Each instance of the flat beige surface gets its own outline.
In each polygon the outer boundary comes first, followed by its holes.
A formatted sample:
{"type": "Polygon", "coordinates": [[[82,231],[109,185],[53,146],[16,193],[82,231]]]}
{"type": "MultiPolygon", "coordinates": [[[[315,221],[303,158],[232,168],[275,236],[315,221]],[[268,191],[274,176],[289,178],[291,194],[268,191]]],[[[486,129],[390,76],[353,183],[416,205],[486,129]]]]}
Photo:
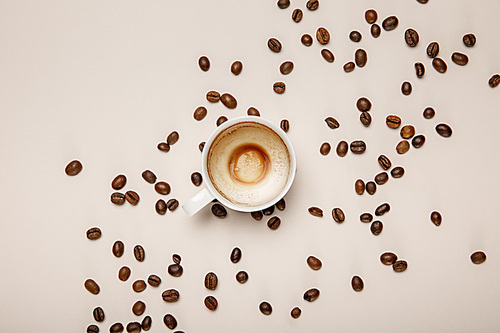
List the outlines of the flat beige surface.
{"type": "Polygon", "coordinates": [[[107,332],[111,323],[137,320],[130,308],[138,298],[147,304],[146,314],[153,316],[153,332],[167,332],[161,317],[170,312],[179,320],[178,330],[189,332],[499,332],[500,277],[498,142],[500,87],[491,90],[486,81],[500,70],[498,31],[499,1],[431,0],[424,6],[414,0],[372,1],[322,1],[317,12],[305,10],[305,1],[293,1],[287,10],[280,10],[274,1],[223,1],[5,0],[0,3],[0,169],[2,249],[0,305],[3,332],[82,332],[93,322],[92,309],[100,305],[107,315],[100,332],[107,332]],[[243,116],[250,105],[258,108],[263,116],[277,123],[285,116],[291,123],[289,134],[298,155],[297,181],[286,198],[287,210],[278,214],[283,222],[276,232],[247,215],[230,211],[226,219],[216,219],[207,208],[191,219],[180,209],[159,217],[153,205],[160,196],[140,176],[148,168],[172,186],[171,196],[183,203],[200,189],[190,183],[190,174],[200,168],[198,144],[211,134],[218,116],[243,116]],[[403,179],[391,179],[372,196],[356,196],[352,187],[357,178],[370,179],[381,170],[375,158],[382,153],[407,170],[403,179]],[[394,148],[400,136],[383,123],[387,114],[397,114],[428,138],[423,148],[398,157],[394,148]],[[127,189],[135,189],[142,196],[139,205],[113,206],[109,201],[111,179],[121,172],[128,176],[127,189]],[[322,142],[365,140],[369,149],[363,155],[321,156],[318,151],[322,142]],[[302,33],[313,33],[322,25],[333,35],[329,46],[336,58],[333,64],[323,61],[317,41],[308,49],[298,42],[302,33]],[[375,6],[380,20],[392,14],[400,18],[399,28],[373,39],[362,13],[375,6]],[[357,217],[384,202],[390,202],[392,210],[381,218],[385,230],[376,238],[357,217]],[[439,75],[431,66],[424,49],[431,40],[440,42],[442,56],[448,63],[448,73],[439,75]],[[407,271],[398,275],[378,261],[380,253],[391,250],[410,263],[407,271]],[[238,100],[238,108],[232,111],[219,104],[210,106],[203,96],[210,90],[232,93],[238,100]],[[369,59],[366,67],[347,74],[341,69],[359,46],[367,50],[369,59]],[[354,102],[362,95],[371,98],[373,125],[363,128],[354,102]],[[131,290],[131,283],[152,273],[162,276],[162,285],[137,294],[131,290]],[[173,252],[181,255],[185,274],[177,279],[166,274],[173,252]],[[180,141],[166,155],[155,148],[174,129],[180,133],[180,141]],[[83,161],[84,169],[76,178],[64,175],[64,166],[74,158],[83,161]],[[402,36],[409,26],[419,31],[421,43],[415,48],[407,47],[402,36]],[[215,271],[219,277],[218,289],[210,293],[202,284],[205,273],[215,271]],[[169,288],[177,288],[182,296],[176,304],[163,303],[160,292],[169,288]],[[433,131],[438,122],[449,122],[455,133],[447,140],[433,131]],[[449,60],[453,51],[467,52],[471,62],[461,68],[449,60]],[[111,255],[111,246],[118,238],[126,244],[125,255],[119,260],[111,255]],[[94,297],[82,287],[86,278],[96,279],[102,292],[94,297]],[[314,304],[302,300],[304,290],[318,287],[322,294],[314,304]],[[478,249],[489,255],[484,265],[473,265],[468,256],[478,249]],[[202,303],[205,295],[217,296],[220,308],[210,313],[202,303]],[[124,284],[115,277],[122,264],[132,268],[132,278],[124,284]],[[266,47],[268,37],[280,38],[284,49],[277,55],[266,47]],[[311,254],[323,260],[323,269],[313,272],[304,261],[311,254]],[[342,207],[347,217],[343,224],[336,224],[329,213],[333,207],[342,207]],[[364,278],[365,290],[356,294],[349,285],[353,274],[364,278]],[[474,32],[479,40],[474,48],[464,48],[461,38],[467,32],[474,32]],[[84,232],[94,225],[102,228],[102,238],[91,243],[84,232]],[[213,64],[206,74],[197,67],[197,57],[207,54],[213,64]],[[191,113],[201,104],[210,110],[203,122],[194,121],[191,113]],[[147,260],[138,264],[131,251],[137,243],[144,246],[147,260]],[[244,258],[236,265],[228,261],[232,247],[240,246],[244,258]],[[284,78],[278,66],[287,59],[295,62],[295,70],[284,78]],[[423,80],[416,79],[413,66],[416,61],[424,62],[427,72],[423,80]],[[263,299],[273,304],[272,316],[263,316],[257,309],[263,299]],[[433,209],[443,214],[443,224],[437,229],[428,218],[433,209]],[[245,64],[238,78],[229,72],[230,63],[238,59],[245,64]],[[327,128],[323,119],[333,115],[342,125],[335,132],[327,128]],[[412,96],[402,96],[399,85],[407,79],[413,83],[412,96]],[[304,10],[304,19],[296,25],[289,17],[296,6],[304,10]],[[306,209],[314,205],[325,209],[325,218],[313,218],[306,209]],[[282,80],[288,85],[285,95],[272,92],[272,83],[282,80]],[[233,278],[240,269],[249,272],[249,281],[241,286],[233,278]],[[426,121],[421,114],[426,105],[436,108],[436,118],[426,121]],[[364,35],[359,45],[350,41],[347,34],[355,28],[364,35]],[[295,321],[288,313],[295,306],[302,307],[302,316],[295,321]]]}

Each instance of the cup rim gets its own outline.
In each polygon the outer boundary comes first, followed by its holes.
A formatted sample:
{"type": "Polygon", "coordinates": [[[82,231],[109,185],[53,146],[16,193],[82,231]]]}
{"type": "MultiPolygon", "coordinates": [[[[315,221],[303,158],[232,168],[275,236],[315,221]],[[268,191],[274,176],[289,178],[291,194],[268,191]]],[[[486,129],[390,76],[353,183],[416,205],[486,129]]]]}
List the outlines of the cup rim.
{"type": "Polygon", "coordinates": [[[203,177],[205,180],[205,184],[210,193],[221,203],[230,209],[242,212],[251,212],[263,210],[275,204],[284,197],[291,187],[295,178],[296,170],[296,155],[291,141],[285,132],[278,126],[270,120],[257,116],[241,116],[229,120],[218,126],[210,135],[206,142],[202,152],[201,167],[203,177]],[[224,197],[218,192],[212,183],[208,174],[207,165],[208,152],[215,139],[221,132],[230,127],[239,123],[243,123],[245,122],[252,122],[264,125],[272,129],[283,141],[288,149],[290,160],[290,170],[287,182],[282,190],[275,197],[264,204],[256,206],[247,206],[235,204],[224,197]]]}

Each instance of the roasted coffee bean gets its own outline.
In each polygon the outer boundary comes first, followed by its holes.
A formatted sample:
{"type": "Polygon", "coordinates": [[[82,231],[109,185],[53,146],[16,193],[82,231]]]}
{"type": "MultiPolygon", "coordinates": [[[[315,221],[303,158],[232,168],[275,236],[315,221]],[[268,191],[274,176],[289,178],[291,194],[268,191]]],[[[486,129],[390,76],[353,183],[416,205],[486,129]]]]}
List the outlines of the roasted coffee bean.
{"type": "Polygon", "coordinates": [[[385,170],[387,170],[391,168],[392,164],[390,160],[387,156],[383,155],[380,155],[378,158],[378,162],[381,167],[385,170]]]}
{"type": "Polygon", "coordinates": [[[135,257],[137,261],[142,262],[145,260],[145,252],[144,248],[140,245],[136,245],[134,248],[133,253],[134,251],[134,257],[135,257]]]}
{"type": "Polygon", "coordinates": [[[86,235],[89,240],[96,240],[100,238],[102,233],[101,234],[101,230],[97,227],[92,227],[86,231],[86,235]]]}
{"type": "Polygon", "coordinates": [[[382,172],[378,174],[377,174],[374,179],[377,185],[382,185],[386,183],[388,181],[389,177],[387,173],[388,172],[382,172]]]}
{"type": "Polygon", "coordinates": [[[224,116],[220,116],[216,121],[216,126],[219,126],[228,120],[228,118],[224,116]]]}
{"type": "Polygon", "coordinates": [[[360,221],[364,223],[368,223],[372,222],[373,218],[373,215],[370,213],[362,213],[360,216],[360,221]]]}
{"type": "Polygon", "coordinates": [[[69,162],[65,168],[65,173],[69,176],[73,176],[77,175],[82,171],[83,167],[82,163],[81,162],[77,160],[72,160],[74,161],[69,162]]]}
{"type": "Polygon", "coordinates": [[[322,49],[321,52],[322,57],[328,62],[331,63],[333,63],[335,58],[333,53],[328,49],[324,48],[326,49],[322,49]]]}
{"type": "Polygon", "coordinates": [[[378,16],[377,12],[373,9],[368,9],[370,10],[365,11],[365,19],[368,24],[371,24],[377,21],[378,16]]]}
{"type": "Polygon", "coordinates": [[[406,270],[408,266],[407,262],[403,260],[397,260],[399,261],[395,261],[392,265],[395,272],[402,272],[406,270]]]}
{"type": "Polygon", "coordinates": [[[440,73],[445,73],[447,70],[447,64],[440,58],[434,58],[432,62],[432,64],[436,71],[437,71],[440,73]]]}
{"type": "Polygon", "coordinates": [[[413,137],[415,133],[415,129],[414,126],[410,125],[406,125],[402,127],[400,133],[401,137],[405,139],[409,139],[413,137]]]}
{"type": "Polygon", "coordinates": [[[319,152],[320,150],[321,155],[323,155],[325,156],[329,154],[331,149],[331,145],[327,142],[324,142],[320,147],[319,152]]]}
{"type": "Polygon", "coordinates": [[[404,175],[405,171],[403,167],[399,166],[397,166],[391,170],[391,174],[393,178],[400,178],[404,175]]]}
{"type": "Polygon", "coordinates": [[[394,129],[398,128],[401,124],[401,118],[395,115],[390,115],[386,117],[386,122],[387,126],[394,129]]]}
{"type": "Polygon", "coordinates": [[[364,141],[360,140],[356,140],[356,141],[351,142],[350,147],[351,152],[352,152],[355,154],[361,154],[365,152],[366,150],[366,145],[364,141]]]}
{"type": "Polygon", "coordinates": [[[330,129],[335,129],[340,127],[340,124],[335,118],[331,117],[327,117],[325,120],[325,121],[327,125],[330,129]]]}
{"type": "Polygon", "coordinates": [[[169,265],[167,271],[169,275],[176,277],[180,277],[183,273],[183,267],[179,264],[174,263],[174,264],[169,265]]]}
{"type": "Polygon", "coordinates": [[[313,40],[312,36],[308,34],[305,34],[301,36],[301,43],[306,46],[308,47],[312,45],[313,41],[313,40]]]}
{"type": "Polygon", "coordinates": [[[275,205],[277,209],[281,211],[285,210],[286,206],[286,202],[285,202],[284,198],[283,198],[279,200],[275,205]]]}
{"type": "Polygon", "coordinates": [[[377,187],[375,183],[376,182],[370,181],[366,183],[366,191],[369,195],[373,195],[376,191],[377,187]]]}
{"type": "Polygon", "coordinates": [[[201,153],[202,151],[203,153],[203,149],[204,147],[206,142],[201,142],[198,147],[201,153]]]}
{"type": "Polygon", "coordinates": [[[244,271],[239,271],[236,275],[235,277],[237,281],[241,284],[246,283],[248,280],[248,273],[244,271]]]}
{"type": "Polygon", "coordinates": [[[476,36],[474,34],[470,33],[463,36],[463,42],[466,47],[473,47],[475,45],[476,41],[476,36]]]}
{"type": "Polygon", "coordinates": [[[410,145],[408,141],[407,140],[403,140],[399,142],[396,147],[396,150],[398,154],[405,154],[410,149],[410,145]]]}
{"type": "Polygon", "coordinates": [[[232,95],[228,93],[225,93],[221,95],[220,100],[223,105],[230,109],[233,109],[237,107],[237,103],[236,99],[232,95]]]}
{"type": "Polygon", "coordinates": [[[122,324],[118,322],[110,326],[109,332],[112,333],[122,333],[124,329],[123,324],[122,324]]]}
{"type": "Polygon", "coordinates": [[[238,75],[242,72],[243,66],[243,65],[241,61],[234,61],[231,65],[230,70],[234,75],[238,75]]]}
{"type": "Polygon", "coordinates": [[[468,61],[469,61],[468,56],[462,53],[456,52],[454,52],[451,57],[452,61],[458,65],[463,66],[467,65],[468,61]]]}
{"type": "Polygon", "coordinates": [[[291,314],[290,312],[292,318],[296,319],[300,317],[301,313],[301,309],[297,307],[295,307],[291,310],[291,314]]]}
{"type": "Polygon", "coordinates": [[[417,0],[417,2],[421,3],[419,4],[424,4],[428,3],[428,0],[417,0]]]}
{"type": "Polygon", "coordinates": [[[418,62],[414,65],[417,78],[422,78],[424,76],[425,72],[425,66],[420,62],[418,62]]]}
{"type": "Polygon", "coordinates": [[[147,331],[149,331],[152,325],[152,318],[150,316],[146,316],[142,321],[141,326],[142,330],[147,331]]]}
{"type": "Polygon", "coordinates": [[[249,107],[249,109],[247,111],[247,115],[252,116],[260,116],[260,112],[255,108],[253,107],[249,107]]]}
{"type": "Polygon", "coordinates": [[[307,263],[310,268],[314,270],[318,270],[321,269],[322,265],[322,264],[321,260],[314,256],[309,256],[306,260],[307,263]]]}
{"type": "Polygon", "coordinates": [[[367,61],[367,55],[366,51],[362,49],[359,49],[355,51],[355,62],[358,67],[363,67],[366,65],[367,61]]]}
{"type": "Polygon", "coordinates": [[[172,131],[167,137],[167,142],[170,146],[175,144],[179,139],[179,135],[177,131],[172,131]]]}
{"type": "Polygon", "coordinates": [[[207,296],[204,301],[205,306],[209,309],[209,310],[214,311],[216,310],[218,306],[218,302],[216,298],[213,296],[207,296]]]}
{"type": "Polygon", "coordinates": [[[173,211],[178,207],[179,203],[177,199],[171,198],[173,199],[168,200],[166,204],[166,206],[169,211],[173,211]]]}
{"type": "Polygon", "coordinates": [[[156,203],[155,205],[155,209],[158,214],[160,215],[164,215],[166,213],[167,209],[167,207],[165,201],[163,199],[159,199],[156,203]]]}
{"type": "Polygon", "coordinates": [[[196,186],[200,186],[202,183],[202,176],[199,172],[195,172],[191,174],[191,182],[196,186]]]}
{"type": "Polygon", "coordinates": [[[310,207],[308,210],[310,214],[316,217],[323,217],[323,213],[322,209],[321,209],[317,207],[310,207]]]}
{"type": "Polygon", "coordinates": [[[354,291],[358,292],[362,291],[364,287],[364,283],[362,279],[358,276],[353,276],[351,280],[351,285],[354,291]]]}
{"type": "Polygon", "coordinates": [[[162,292],[162,298],[165,302],[169,303],[176,302],[178,301],[180,296],[179,292],[175,289],[168,289],[162,292]]]}
{"type": "Polygon", "coordinates": [[[430,216],[431,222],[435,224],[436,226],[440,226],[442,221],[442,217],[440,213],[436,211],[433,211],[430,216]]]}
{"type": "Polygon", "coordinates": [[[220,98],[220,93],[216,91],[210,91],[206,93],[206,98],[209,102],[214,103],[219,102],[220,98]]]}
{"type": "Polygon", "coordinates": [[[138,322],[131,322],[127,324],[126,329],[128,333],[140,333],[141,331],[141,324],[138,322]]]}
{"type": "Polygon", "coordinates": [[[166,314],[163,318],[163,321],[164,323],[167,327],[168,328],[172,330],[176,328],[177,326],[177,321],[174,316],[170,314],[166,314]]]}
{"type": "Polygon", "coordinates": [[[145,290],[147,286],[144,280],[136,280],[138,281],[134,281],[134,283],[132,285],[132,289],[136,292],[138,293],[143,291],[145,290]]]}
{"type": "Polygon", "coordinates": [[[193,114],[193,116],[195,120],[200,121],[204,119],[205,118],[207,114],[207,110],[205,107],[201,106],[198,106],[200,107],[196,108],[193,114]]]}
{"type": "Polygon", "coordinates": [[[410,28],[405,31],[405,40],[408,46],[413,47],[417,46],[419,41],[419,35],[417,31],[411,28],[410,28]]]}
{"type": "Polygon", "coordinates": [[[279,217],[275,216],[271,218],[270,218],[267,223],[268,227],[272,230],[274,230],[278,229],[281,223],[281,221],[279,217]]]}
{"type": "Polygon", "coordinates": [[[387,203],[383,203],[376,208],[375,213],[376,216],[381,216],[390,211],[390,205],[387,203]]]}
{"type": "Polygon", "coordinates": [[[362,36],[360,32],[358,31],[351,31],[349,35],[349,39],[354,42],[360,42],[362,38],[362,36]]]}
{"type": "Polygon", "coordinates": [[[140,199],[139,195],[134,191],[130,190],[125,193],[125,199],[132,205],[136,205],[139,203],[140,199]]]}
{"type": "Polygon", "coordinates": [[[224,218],[227,216],[227,212],[225,208],[221,205],[217,203],[212,206],[211,210],[214,216],[218,217],[219,218],[224,218]]]}
{"type": "Polygon", "coordinates": [[[397,259],[397,255],[393,253],[389,252],[386,252],[382,254],[381,253],[380,260],[384,265],[392,265],[397,259]]]}
{"type": "Polygon", "coordinates": [[[86,333],[99,333],[99,327],[95,325],[89,325],[86,330],[86,333]]]}
{"type": "Polygon", "coordinates": [[[262,213],[267,216],[269,216],[273,214],[274,212],[274,205],[269,207],[268,207],[263,210],[262,213]]]}
{"type": "Polygon", "coordinates": [[[443,137],[450,137],[452,134],[452,130],[450,126],[444,123],[439,123],[441,124],[436,125],[435,129],[437,133],[443,137]]]}
{"type": "Polygon", "coordinates": [[[424,110],[423,115],[425,119],[431,119],[433,118],[435,114],[435,110],[431,107],[428,107],[424,110]]]}
{"type": "Polygon", "coordinates": [[[358,99],[356,103],[356,107],[357,107],[359,111],[363,112],[364,111],[370,111],[372,105],[369,99],[365,97],[362,97],[358,99]]]}
{"type": "Polygon", "coordinates": [[[123,242],[119,240],[115,241],[112,247],[112,254],[118,258],[122,256],[124,252],[125,247],[123,242]]]}
{"type": "Polygon", "coordinates": [[[494,74],[489,80],[488,82],[489,86],[493,88],[497,87],[500,83],[500,75],[498,74],[494,74]]]}
{"type": "Polygon", "coordinates": [[[332,211],[332,216],[333,218],[337,223],[341,223],[345,221],[345,217],[344,213],[341,208],[334,208],[332,211]]]}
{"type": "Polygon", "coordinates": [[[411,94],[412,90],[412,86],[410,82],[406,81],[402,83],[401,90],[403,94],[403,95],[407,96],[411,94]]]}
{"type": "Polygon", "coordinates": [[[280,127],[284,132],[288,132],[288,131],[290,127],[290,125],[289,120],[285,119],[282,119],[280,123],[280,127]]]}
{"type": "Polygon", "coordinates": [[[201,56],[198,61],[199,66],[202,71],[208,71],[210,67],[210,62],[207,56],[201,56]]]}
{"type": "Polygon", "coordinates": [[[311,10],[312,11],[316,10],[317,8],[318,10],[319,5],[319,1],[317,0],[308,0],[306,4],[307,9],[311,10]]]}
{"type": "Polygon", "coordinates": [[[280,66],[280,70],[281,74],[286,75],[290,74],[293,71],[294,67],[294,63],[290,61],[284,61],[280,66]]]}
{"type": "Polygon", "coordinates": [[[110,198],[111,202],[117,205],[123,205],[125,201],[125,195],[121,193],[117,192],[115,192],[111,194],[110,198]]]}
{"type": "Polygon", "coordinates": [[[363,180],[361,179],[357,179],[355,183],[355,191],[358,195],[362,195],[364,192],[365,188],[365,184],[363,180]]]}
{"type": "Polygon", "coordinates": [[[258,221],[262,220],[263,216],[263,213],[261,211],[257,211],[255,212],[251,212],[251,216],[256,220],[258,221]]]}
{"type": "Polygon", "coordinates": [[[348,151],[348,147],[349,147],[347,142],[345,141],[340,141],[337,146],[336,149],[337,155],[341,157],[347,156],[346,155],[348,151]]]}
{"type": "Polygon", "coordinates": [[[309,302],[313,302],[314,301],[319,297],[320,293],[319,289],[313,288],[306,291],[303,296],[303,299],[309,302]]]}
{"type": "Polygon", "coordinates": [[[170,149],[170,145],[169,147],[168,143],[164,142],[160,142],[157,146],[158,150],[162,151],[163,152],[168,152],[170,149]]]}
{"type": "Polygon", "coordinates": [[[180,264],[181,262],[181,256],[178,254],[173,254],[172,257],[173,262],[177,264],[180,264]]]}
{"type": "Polygon", "coordinates": [[[242,252],[240,248],[236,247],[232,250],[232,251],[230,255],[230,261],[235,264],[239,262],[240,261],[242,256],[242,252]]]}
{"type": "Polygon", "coordinates": [[[282,48],[282,46],[279,40],[275,38],[270,38],[268,41],[268,46],[270,50],[276,53],[280,52],[282,48]]]}
{"type": "Polygon", "coordinates": [[[273,85],[273,90],[278,94],[283,94],[285,92],[286,88],[286,86],[284,82],[275,82],[273,85]]]}
{"type": "Polygon", "coordinates": [[[484,262],[485,262],[486,258],[487,258],[486,254],[482,251],[477,251],[473,253],[472,253],[470,257],[471,261],[475,264],[480,264],[484,262]]]}
{"type": "Polygon", "coordinates": [[[158,276],[153,274],[149,276],[147,281],[149,285],[151,285],[153,287],[158,287],[161,283],[161,278],[158,276]]]}
{"type": "Polygon", "coordinates": [[[370,228],[370,232],[371,231],[373,235],[377,236],[378,235],[382,232],[383,226],[382,222],[380,221],[375,221],[371,224],[370,228]]]}
{"type": "Polygon", "coordinates": [[[265,315],[270,315],[272,312],[272,307],[270,303],[264,301],[259,304],[259,310],[265,315]]]}
{"type": "Polygon", "coordinates": [[[154,184],[157,178],[155,174],[151,171],[150,170],[146,170],[142,172],[142,178],[147,182],[150,184],[154,184]]]}
{"type": "Polygon", "coordinates": [[[100,322],[104,321],[105,317],[105,315],[103,309],[100,307],[95,307],[93,311],[93,315],[94,319],[98,322],[100,322]]]}
{"type": "Polygon", "coordinates": [[[412,139],[412,143],[413,147],[417,148],[421,148],[424,144],[426,139],[424,135],[417,135],[412,139]]]}
{"type": "Polygon", "coordinates": [[[86,290],[95,295],[99,294],[100,290],[100,288],[98,284],[93,280],[92,279],[88,279],[84,282],[84,286],[86,290]]]}
{"type": "Polygon", "coordinates": [[[381,29],[379,25],[377,24],[373,24],[370,29],[370,31],[372,35],[374,38],[378,38],[379,37],[381,33],[381,29]]]}
{"type": "Polygon", "coordinates": [[[371,124],[372,120],[371,115],[370,116],[369,112],[363,111],[360,115],[360,120],[362,124],[366,127],[367,127],[371,124]]]}
{"type": "Polygon", "coordinates": [[[119,280],[123,281],[127,281],[130,276],[131,272],[130,268],[126,266],[124,266],[119,269],[118,276],[119,280]]]}
{"type": "Polygon", "coordinates": [[[382,27],[387,31],[391,31],[397,28],[399,21],[397,17],[395,16],[390,16],[385,19],[384,19],[382,23],[382,27]]]}
{"type": "Polygon", "coordinates": [[[431,42],[428,46],[426,50],[427,55],[431,58],[436,58],[439,53],[440,48],[438,43],[436,42],[431,42]]]}
{"type": "Polygon", "coordinates": [[[170,185],[166,182],[164,181],[160,181],[155,184],[154,188],[157,193],[163,195],[167,195],[170,193],[171,189],[170,185]]]}
{"type": "Polygon", "coordinates": [[[288,8],[290,4],[290,0],[278,0],[277,3],[277,4],[280,9],[284,9],[288,8]]]}
{"type": "Polygon", "coordinates": [[[145,311],[146,307],[146,304],[143,302],[139,300],[140,301],[135,302],[132,307],[132,313],[137,316],[141,316],[145,311]]]}
{"type": "Polygon", "coordinates": [[[303,13],[301,9],[297,8],[292,12],[292,20],[297,23],[301,21],[303,16],[303,13]]]}
{"type": "Polygon", "coordinates": [[[212,272],[208,272],[210,273],[207,273],[204,280],[204,284],[207,289],[211,290],[215,290],[216,288],[218,283],[218,279],[216,274],[212,272]]]}
{"type": "Polygon", "coordinates": [[[344,64],[343,68],[346,73],[352,72],[355,68],[355,66],[354,62],[351,61],[344,64]]]}
{"type": "Polygon", "coordinates": [[[122,189],[126,184],[127,180],[126,176],[122,174],[118,175],[112,180],[111,187],[116,190],[122,189]]]}

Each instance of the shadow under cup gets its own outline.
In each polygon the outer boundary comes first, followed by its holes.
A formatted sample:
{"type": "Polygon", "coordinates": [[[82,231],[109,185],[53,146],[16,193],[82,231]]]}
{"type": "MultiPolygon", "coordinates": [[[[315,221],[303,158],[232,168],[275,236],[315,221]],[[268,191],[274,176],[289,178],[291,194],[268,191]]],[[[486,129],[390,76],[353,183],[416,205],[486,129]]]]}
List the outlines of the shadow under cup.
{"type": "Polygon", "coordinates": [[[287,146],[281,137],[271,128],[261,123],[248,120],[230,126],[217,135],[210,146],[207,156],[207,173],[214,188],[219,194],[233,204],[248,207],[257,207],[268,203],[272,205],[275,201],[279,200],[278,196],[286,188],[293,173],[291,159],[291,155],[287,146]]]}

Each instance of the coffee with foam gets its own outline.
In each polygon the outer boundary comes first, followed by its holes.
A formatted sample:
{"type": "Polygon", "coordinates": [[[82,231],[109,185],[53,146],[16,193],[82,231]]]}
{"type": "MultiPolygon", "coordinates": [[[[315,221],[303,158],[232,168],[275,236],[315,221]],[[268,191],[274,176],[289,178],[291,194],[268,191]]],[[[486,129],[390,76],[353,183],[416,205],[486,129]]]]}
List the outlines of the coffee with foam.
{"type": "Polygon", "coordinates": [[[262,124],[250,121],[246,121],[231,126],[221,132],[214,140],[208,152],[207,159],[207,170],[211,181],[216,190],[225,198],[235,204],[247,206],[259,206],[274,199],[286,186],[290,172],[290,156],[287,147],[279,135],[270,128],[262,124]]]}

